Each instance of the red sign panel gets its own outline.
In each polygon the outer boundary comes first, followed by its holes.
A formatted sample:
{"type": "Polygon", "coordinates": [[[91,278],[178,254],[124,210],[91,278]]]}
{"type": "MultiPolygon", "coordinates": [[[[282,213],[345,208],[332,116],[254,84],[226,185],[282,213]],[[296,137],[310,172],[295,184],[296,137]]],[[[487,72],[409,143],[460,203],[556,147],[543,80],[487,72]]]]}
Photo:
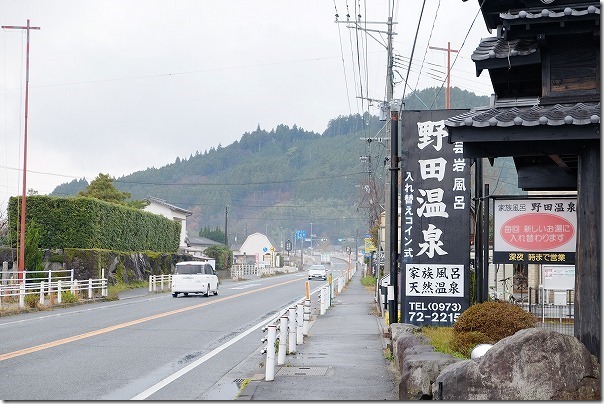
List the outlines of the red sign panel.
{"type": "Polygon", "coordinates": [[[546,213],[536,213],[532,214],[523,214],[510,219],[503,223],[500,230],[502,239],[512,246],[531,251],[550,250],[561,246],[570,241],[575,233],[574,225],[564,218],[559,216],[546,213]]]}
{"type": "Polygon", "coordinates": [[[509,199],[494,198],[494,239],[493,262],[518,264],[522,263],[563,265],[568,264],[574,264],[576,256],[576,229],[577,217],[576,206],[577,202],[576,198],[570,197],[533,198],[529,197],[509,199]]]}

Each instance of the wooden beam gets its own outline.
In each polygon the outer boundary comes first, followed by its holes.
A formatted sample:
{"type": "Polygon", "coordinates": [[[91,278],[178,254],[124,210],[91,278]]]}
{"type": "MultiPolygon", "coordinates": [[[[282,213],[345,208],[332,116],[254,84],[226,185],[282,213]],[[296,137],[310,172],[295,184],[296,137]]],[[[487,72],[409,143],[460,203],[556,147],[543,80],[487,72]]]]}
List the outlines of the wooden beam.
{"type": "Polygon", "coordinates": [[[600,362],[601,314],[601,179],[599,167],[601,167],[600,142],[593,142],[589,147],[585,147],[579,157],[578,193],[577,210],[577,243],[576,247],[577,255],[575,275],[575,311],[574,333],[575,337],[584,344],[590,353],[597,357],[600,362]]]}

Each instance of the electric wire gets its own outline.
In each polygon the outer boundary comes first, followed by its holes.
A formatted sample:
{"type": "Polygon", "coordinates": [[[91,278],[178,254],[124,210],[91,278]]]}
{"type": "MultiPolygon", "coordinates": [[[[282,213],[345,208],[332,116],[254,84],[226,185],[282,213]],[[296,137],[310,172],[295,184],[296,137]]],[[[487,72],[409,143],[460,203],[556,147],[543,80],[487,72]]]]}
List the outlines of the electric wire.
{"type": "Polygon", "coordinates": [[[441,1],[439,0],[438,1],[437,8],[435,14],[433,24],[431,28],[424,55],[421,64],[415,87],[413,91],[416,91],[417,87],[418,87],[420,78],[427,54],[429,47],[428,45],[430,44],[435,25],[437,19],[441,1]]]}
{"type": "MultiPolygon", "coordinates": [[[[480,4],[479,8],[465,36],[453,62],[451,65],[450,69],[452,70],[456,62],[458,57],[462,50],[471,31],[478,16],[481,11],[484,4],[486,0],[482,0],[480,4]]],[[[444,80],[440,88],[432,102],[430,106],[430,110],[433,107],[443,87],[444,87],[445,82],[444,80]]]]}
{"type": "Polygon", "coordinates": [[[352,111],[350,101],[350,97],[348,87],[348,83],[345,63],[342,43],[341,30],[340,26],[337,22],[339,16],[335,0],[333,0],[335,12],[336,24],[338,28],[338,34],[340,49],[340,54],[341,58],[344,77],[346,93],[347,102],[348,104],[349,114],[352,115],[352,111]]]}
{"type": "MultiPolygon", "coordinates": [[[[424,0],[422,4],[422,6],[418,23],[414,40],[412,48],[412,50],[410,58],[410,62],[412,62],[415,49],[417,41],[417,39],[423,16],[424,7],[425,7],[426,0],[424,0]]],[[[407,73],[406,77],[405,82],[407,84],[410,71],[408,70],[407,69],[407,73]]],[[[404,87],[402,99],[404,100],[405,97],[406,87],[404,87]]]]}

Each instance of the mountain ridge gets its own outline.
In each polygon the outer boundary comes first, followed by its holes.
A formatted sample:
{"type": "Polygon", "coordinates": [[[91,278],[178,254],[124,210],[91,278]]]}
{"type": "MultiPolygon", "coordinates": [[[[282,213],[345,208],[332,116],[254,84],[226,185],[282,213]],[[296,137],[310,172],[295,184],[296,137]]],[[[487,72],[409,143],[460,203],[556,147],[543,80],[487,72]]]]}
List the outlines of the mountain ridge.
{"type": "MultiPolygon", "coordinates": [[[[297,126],[279,125],[270,131],[257,128],[251,132],[245,132],[240,139],[224,147],[219,145],[203,152],[195,151],[188,159],[177,157],[174,162],[159,168],[150,168],[117,178],[113,184],[121,191],[129,192],[134,200],[152,196],[191,211],[192,215],[187,219],[189,235],[194,238],[202,227],[227,227],[230,241],[241,243],[249,233],[261,232],[278,241],[291,239],[297,230],[305,230],[317,238],[326,238],[333,244],[344,238],[362,237],[369,229],[383,202],[384,175],[389,175],[385,166],[385,145],[377,139],[385,137],[384,122],[367,113],[332,118],[323,134],[305,130],[297,126]]],[[[466,108],[483,105],[489,100],[455,88],[452,92],[452,106],[458,108],[454,101],[466,108]]],[[[70,183],[58,185],[51,195],[58,196],[75,195],[89,184],[84,180],[74,180],[70,183]]],[[[505,162],[493,175],[493,181],[498,178],[499,189],[511,189],[507,183],[513,180],[516,171],[505,162]]],[[[428,101],[436,93],[433,88],[407,96],[409,105],[420,109],[422,102],[413,102],[423,97],[428,101]]],[[[488,166],[485,170],[485,179],[490,175],[488,166]]]]}

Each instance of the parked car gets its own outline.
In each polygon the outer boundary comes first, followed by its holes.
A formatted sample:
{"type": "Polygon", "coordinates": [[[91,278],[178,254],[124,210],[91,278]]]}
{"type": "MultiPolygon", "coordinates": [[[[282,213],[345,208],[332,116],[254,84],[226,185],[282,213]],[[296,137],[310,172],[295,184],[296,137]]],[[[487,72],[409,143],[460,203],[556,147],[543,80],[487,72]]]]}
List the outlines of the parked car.
{"type": "Polygon", "coordinates": [[[313,264],[308,270],[308,280],[317,279],[327,280],[327,271],[325,266],[321,264],[313,264]]]}
{"type": "Polygon", "coordinates": [[[176,264],[174,272],[172,276],[172,296],[176,298],[180,292],[186,296],[190,293],[200,293],[207,297],[211,293],[217,296],[218,292],[219,281],[214,268],[210,263],[197,261],[184,261],[176,264]]]}

